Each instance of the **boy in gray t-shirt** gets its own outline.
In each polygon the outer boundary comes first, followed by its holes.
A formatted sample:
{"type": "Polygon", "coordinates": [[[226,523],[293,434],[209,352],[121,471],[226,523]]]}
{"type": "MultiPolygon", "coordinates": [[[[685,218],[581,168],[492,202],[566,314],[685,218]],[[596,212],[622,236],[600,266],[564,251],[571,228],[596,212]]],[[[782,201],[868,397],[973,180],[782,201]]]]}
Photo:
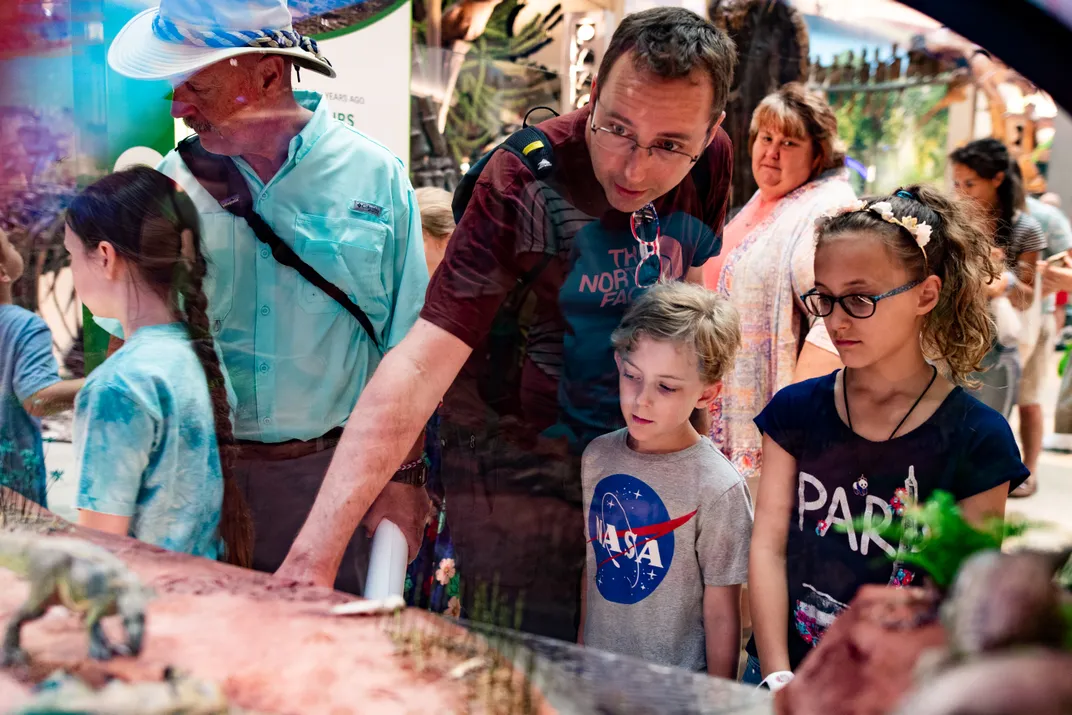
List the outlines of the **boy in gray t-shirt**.
{"type": "Polygon", "coordinates": [[[633,304],[613,338],[620,375],[620,401],[627,428],[594,440],[585,452],[582,465],[584,503],[588,505],[586,536],[589,545],[582,587],[581,643],[587,646],[735,679],[740,649],[740,585],[746,581],[753,513],[749,493],[742,477],[706,436],[701,436],[689,421],[694,409],[705,410],[717,393],[719,380],[732,365],[740,337],[739,319],[733,307],[715,294],[691,283],[658,284],[633,304]]]}

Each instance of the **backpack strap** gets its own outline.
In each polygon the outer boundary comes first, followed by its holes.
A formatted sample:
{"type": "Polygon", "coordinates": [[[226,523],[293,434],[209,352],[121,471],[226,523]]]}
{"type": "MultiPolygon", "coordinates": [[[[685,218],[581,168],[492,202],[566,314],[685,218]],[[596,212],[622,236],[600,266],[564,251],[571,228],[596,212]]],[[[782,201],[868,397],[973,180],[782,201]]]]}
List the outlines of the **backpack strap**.
{"type": "Polygon", "coordinates": [[[483,155],[464,175],[455,192],[452,202],[452,210],[456,223],[459,223],[470,201],[479,177],[495,153],[500,149],[504,149],[517,156],[538,181],[546,179],[554,170],[554,159],[552,145],[544,132],[536,127],[527,127],[509,136],[506,140],[483,155]]]}
{"type": "Polygon", "coordinates": [[[501,147],[517,156],[530,170],[538,181],[545,179],[553,172],[553,150],[549,140],[542,130],[533,126],[524,128],[508,137],[501,147]]]}
{"type": "Polygon", "coordinates": [[[342,291],[305,262],[284,242],[253,208],[253,200],[248,185],[233,160],[229,157],[210,153],[203,148],[198,138],[195,134],[179,143],[177,151],[190,171],[207,192],[215,198],[223,208],[237,217],[244,219],[253,231],[258,240],[267,245],[278,262],[295,270],[307,281],[337,302],[355,318],[368,335],[374,347],[382,353],[373,325],[365,312],[342,291]]]}

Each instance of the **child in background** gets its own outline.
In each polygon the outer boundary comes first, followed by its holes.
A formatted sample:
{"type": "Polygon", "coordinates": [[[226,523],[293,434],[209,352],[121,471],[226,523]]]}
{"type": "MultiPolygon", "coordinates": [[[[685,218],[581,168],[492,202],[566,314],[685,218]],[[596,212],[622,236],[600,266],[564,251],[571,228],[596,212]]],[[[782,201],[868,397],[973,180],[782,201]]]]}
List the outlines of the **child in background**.
{"type": "Polygon", "coordinates": [[[456,227],[452,210],[452,194],[438,187],[422,187],[415,192],[421,215],[424,248],[429,277],[433,276],[444,258],[448,243],[456,227]]]}
{"type": "Polygon", "coordinates": [[[42,506],[46,505],[46,473],[40,423],[41,417],[71,408],[76,394],[82,385],[82,380],[61,381],[53,351],[51,332],[42,318],[12,303],[13,283],[21,277],[24,269],[23,260],[4,232],[0,229],[0,487],[7,487],[42,506]]]}
{"type": "Polygon", "coordinates": [[[226,561],[248,566],[252,549],[252,526],[245,502],[219,450],[233,442],[226,388],[211,334],[202,284],[208,268],[200,246],[198,215],[190,199],[166,176],[146,167],[136,167],[101,179],[75,198],[67,214],[66,240],[77,294],[94,315],[120,320],[127,341],[89,377],[76,402],[74,437],[79,483],[76,505],[81,525],[134,537],[165,548],[211,558],[219,558],[221,534],[226,561]]]}
{"type": "Polygon", "coordinates": [[[990,348],[992,340],[986,287],[997,277],[989,238],[962,206],[929,187],[909,187],[889,197],[861,202],[818,223],[814,289],[802,296],[810,313],[822,318],[846,368],[781,390],[755,421],[764,435],[764,460],[759,489],[749,576],[750,603],[754,629],[744,681],[759,684],[762,672],[775,690],[790,680],[791,674],[863,584],[905,585],[918,575],[892,560],[900,545],[884,541],[875,531],[939,488],[953,494],[968,521],[978,524],[987,516],[1003,517],[1008,492],[1028,476],[1008,424],[999,413],[978,401],[963,388],[990,348]],[[858,531],[852,525],[858,517],[875,526],[858,531]]]}
{"type": "Polygon", "coordinates": [[[686,282],[657,285],[632,304],[612,338],[620,375],[620,405],[628,427],[592,441],[581,461],[584,501],[591,505],[585,533],[591,547],[582,583],[581,644],[668,665],[735,679],[740,651],[740,585],[746,580],[753,507],[744,480],[708,438],[698,433],[689,420],[694,410],[707,408],[719,389],[719,381],[732,365],[740,340],[740,319],[732,306],[716,294],[686,282]]]}

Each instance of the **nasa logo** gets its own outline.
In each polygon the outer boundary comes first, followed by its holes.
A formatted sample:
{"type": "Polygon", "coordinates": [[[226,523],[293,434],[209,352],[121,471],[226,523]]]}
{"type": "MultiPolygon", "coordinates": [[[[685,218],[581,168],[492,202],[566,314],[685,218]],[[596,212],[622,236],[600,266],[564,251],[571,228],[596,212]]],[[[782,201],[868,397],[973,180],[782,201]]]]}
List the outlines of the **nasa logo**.
{"type": "Polygon", "coordinates": [[[686,523],[695,515],[695,511],[672,520],[662,500],[648,484],[630,475],[616,474],[603,478],[595,488],[589,514],[589,532],[597,566],[595,578],[598,591],[608,601],[625,604],[635,604],[655,592],[671,566],[675,549],[674,530],[686,523]]]}

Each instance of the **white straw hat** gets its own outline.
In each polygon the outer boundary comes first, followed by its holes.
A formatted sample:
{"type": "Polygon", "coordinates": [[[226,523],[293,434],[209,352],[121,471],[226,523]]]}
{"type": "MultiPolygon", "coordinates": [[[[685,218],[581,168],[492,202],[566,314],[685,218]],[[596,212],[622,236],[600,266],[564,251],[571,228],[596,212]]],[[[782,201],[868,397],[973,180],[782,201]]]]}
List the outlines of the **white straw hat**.
{"type": "Polygon", "coordinates": [[[216,62],[240,55],[254,53],[278,54],[292,58],[296,65],[334,78],[336,74],[328,61],[320,54],[316,41],[295,32],[285,0],[163,0],[158,8],[150,8],[138,14],[123,27],[110,46],[107,57],[110,66],[120,74],[136,79],[156,80],[187,77],[216,62]]]}

